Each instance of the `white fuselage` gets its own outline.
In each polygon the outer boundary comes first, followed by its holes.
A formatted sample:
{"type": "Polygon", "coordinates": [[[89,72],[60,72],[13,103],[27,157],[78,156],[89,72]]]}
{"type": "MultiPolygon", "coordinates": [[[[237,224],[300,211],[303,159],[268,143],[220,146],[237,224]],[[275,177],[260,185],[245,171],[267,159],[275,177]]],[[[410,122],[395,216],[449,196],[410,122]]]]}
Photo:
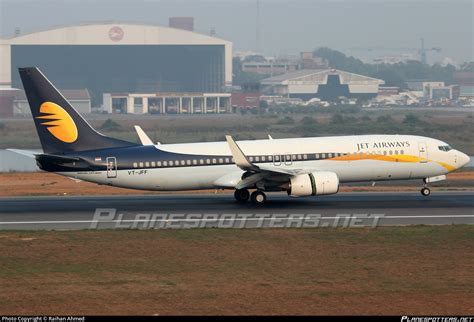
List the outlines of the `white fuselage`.
{"type": "MultiPolygon", "coordinates": [[[[360,136],[347,136],[258,140],[237,142],[243,153],[258,164],[277,169],[307,169],[313,171],[328,171],[336,173],[341,183],[370,181],[418,179],[439,176],[455,170],[466,164],[470,160],[465,154],[456,150],[440,149],[448,145],[442,141],[425,137],[406,135],[362,135],[360,136]]],[[[151,155],[142,160],[136,160],[132,168],[120,170],[121,159],[116,156],[116,163],[107,171],[60,173],[67,176],[87,181],[121,187],[149,190],[181,190],[223,188],[233,188],[241,179],[244,172],[233,163],[218,164],[226,160],[213,159],[212,156],[226,156],[233,158],[227,142],[211,142],[205,143],[171,144],[155,146],[157,153],[163,151],[187,155],[201,155],[210,156],[199,162],[182,165],[180,160],[175,160],[180,166],[163,165],[159,159],[151,155]]]]}

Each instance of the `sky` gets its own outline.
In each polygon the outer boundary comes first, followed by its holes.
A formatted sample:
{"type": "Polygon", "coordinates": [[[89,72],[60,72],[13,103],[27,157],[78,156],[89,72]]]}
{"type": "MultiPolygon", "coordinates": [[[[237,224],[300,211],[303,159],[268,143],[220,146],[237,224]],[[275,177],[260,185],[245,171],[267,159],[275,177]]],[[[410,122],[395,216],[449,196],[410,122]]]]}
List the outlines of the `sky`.
{"type": "Polygon", "coordinates": [[[441,53],[429,52],[428,57],[432,62],[446,57],[458,63],[474,60],[474,0],[286,0],[259,0],[259,17],[260,43],[256,42],[257,10],[257,0],[137,0],[133,1],[115,0],[0,0],[0,33],[2,37],[12,36],[16,27],[23,33],[60,26],[97,22],[129,22],[166,25],[170,16],[193,16],[195,20],[195,31],[208,34],[213,27],[217,36],[234,42],[234,51],[260,51],[269,56],[294,55],[323,46],[329,47],[360,58],[376,55],[388,55],[398,53],[415,53],[420,46],[420,38],[424,37],[426,48],[441,47],[441,53]]]}

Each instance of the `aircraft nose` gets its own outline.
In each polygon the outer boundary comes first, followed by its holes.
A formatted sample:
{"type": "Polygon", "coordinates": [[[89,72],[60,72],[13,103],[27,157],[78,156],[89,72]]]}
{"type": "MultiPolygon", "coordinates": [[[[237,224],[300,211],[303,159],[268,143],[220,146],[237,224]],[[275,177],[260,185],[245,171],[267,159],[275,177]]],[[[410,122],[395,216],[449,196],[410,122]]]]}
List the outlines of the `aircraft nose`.
{"type": "Polygon", "coordinates": [[[470,157],[464,153],[458,151],[457,156],[459,168],[463,167],[464,166],[470,162],[470,157]]]}

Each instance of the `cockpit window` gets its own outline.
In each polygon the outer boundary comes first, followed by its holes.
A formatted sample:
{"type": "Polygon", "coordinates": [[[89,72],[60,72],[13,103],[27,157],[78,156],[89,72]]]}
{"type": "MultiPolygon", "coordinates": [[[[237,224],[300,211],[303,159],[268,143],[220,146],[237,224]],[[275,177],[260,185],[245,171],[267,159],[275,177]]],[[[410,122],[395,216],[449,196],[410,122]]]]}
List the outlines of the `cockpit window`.
{"type": "Polygon", "coordinates": [[[452,148],[448,145],[444,146],[439,146],[438,148],[439,150],[447,152],[448,151],[452,150],[452,148]]]}

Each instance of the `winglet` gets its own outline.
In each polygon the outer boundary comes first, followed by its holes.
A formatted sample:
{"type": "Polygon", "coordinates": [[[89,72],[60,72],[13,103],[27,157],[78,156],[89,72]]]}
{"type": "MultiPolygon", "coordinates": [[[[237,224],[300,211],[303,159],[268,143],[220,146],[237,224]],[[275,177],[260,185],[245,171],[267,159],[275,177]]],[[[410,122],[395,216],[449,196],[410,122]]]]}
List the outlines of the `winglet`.
{"type": "Polygon", "coordinates": [[[142,129],[140,126],[136,125],[134,127],[137,133],[142,144],[143,145],[145,146],[154,145],[150,138],[147,135],[142,129]]]}
{"type": "Polygon", "coordinates": [[[268,138],[269,140],[273,140],[273,137],[269,134],[268,133],[268,138]]]}
{"type": "Polygon", "coordinates": [[[251,163],[234,140],[231,135],[226,135],[226,140],[228,144],[236,165],[240,168],[244,170],[258,170],[259,168],[255,165],[251,163]]]}

